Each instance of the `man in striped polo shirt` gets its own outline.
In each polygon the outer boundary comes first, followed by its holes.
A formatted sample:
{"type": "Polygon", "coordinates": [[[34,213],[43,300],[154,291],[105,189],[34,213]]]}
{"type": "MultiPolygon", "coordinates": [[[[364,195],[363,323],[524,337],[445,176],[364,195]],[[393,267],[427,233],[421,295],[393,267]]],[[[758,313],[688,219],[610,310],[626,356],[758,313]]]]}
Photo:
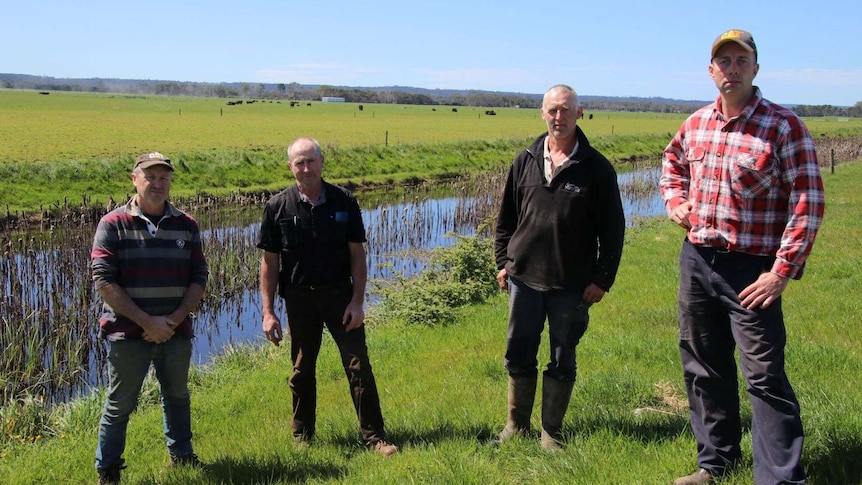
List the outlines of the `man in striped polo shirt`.
{"type": "Polygon", "coordinates": [[[193,330],[190,315],[202,299],[208,274],[207,263],[203,254],[199,226],[193,218],[168,202],[173,171],[172,161],[157,151],[138,156],[130,176],[137,193],[128,203],[105,215],[98,224],[91,251],[91,266],[94,285],[104,302],[99,324],[99,337],[107,341],[108,361],[108,381],[107,394],[100,421],[95,463],[100,484],[119,483],[129,416],[136,406],[142,385],[151,363],[160,384],[164,417],[164,433],[172,465],[201,465],[192,448],[190,397],[187,383],[191,357],[193,330]]]}

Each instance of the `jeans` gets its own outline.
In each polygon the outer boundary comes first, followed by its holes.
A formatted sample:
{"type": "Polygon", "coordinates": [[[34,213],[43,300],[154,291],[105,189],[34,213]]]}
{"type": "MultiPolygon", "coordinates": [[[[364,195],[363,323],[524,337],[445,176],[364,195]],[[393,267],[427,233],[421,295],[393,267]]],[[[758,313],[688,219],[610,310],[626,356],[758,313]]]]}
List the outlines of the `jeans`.
{"type": "Polygon", "coordinates": [[[169,454],[178,457],[189,455],[193,452],[191,438],[190,394],[187,386],[192,348],[191,338],[176,335],[166,342],[157,344],[134,338],[118,341],[108,341],[108,381],[107,394],[99,425],[95,467],[100,470],[116,465],[122,465],[129,417],[137,404],[142,385],[152,363],[160,388],[163,413],[163,429],[169,454]]]}
{"type": "Polygon", "coordinates": [[[292,431],[295,439],[310,440],[314,436],[316,424],[316,363],[321,346],[324,324],[329,331],[340,352],[343,368],[346,374],[354,407],[359,423],[362,442],[369,445],[385,438],[384,425],[376,383],[369,359],[364,326],[347,332],[342,322],[343,313],[352,296],[352,288],[317,291],[297,289],[286,291],[285,296],[293,366],[293,371],[289,379],[293,406],[292,431]]]}
{"type": "Polygon", "coordinates": [[[680,255],[679,316],[679,344],[690,409],[691,424],[698,446],[698,465],[719,476],[740,460],[741,425],[736,363],[733,354],[738,349],[739,363],[752,405],[752,441],[755,484],[790,484],[805,483],[805,475],[801,463],[803,432],[799,404],[785,372],[785,353],[786,336],[780,298],[767,307],[750,310],[742,307],[738,294],[772,266],[773,258],[696,247],[686,240],[680,255]]]}
{"type": "Polygon", "coordinates": [[[538,372],[537,355],[546,318],[548,322],[550,341],[550,356],[545,375],[563,382],[574,382],[576,378],[576,347],[586,330],[589,322],[588,305],[582,304],[582,291],[570,290],[560,290],[538,291],[511,277],[508,279],[509,293],[509,318],[504,366],[510,375],[535,376],[538,372]]]}

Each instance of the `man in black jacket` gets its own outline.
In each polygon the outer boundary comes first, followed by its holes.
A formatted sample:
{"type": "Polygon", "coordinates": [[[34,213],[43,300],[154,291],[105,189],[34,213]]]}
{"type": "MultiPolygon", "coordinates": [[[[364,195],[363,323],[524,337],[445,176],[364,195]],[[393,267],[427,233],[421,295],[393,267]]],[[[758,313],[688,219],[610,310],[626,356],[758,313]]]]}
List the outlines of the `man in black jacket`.
{"type": "Polygon", "coordinates": [[[550,342],[550,360],[543,375],[541,447],[552,451],[561,449],[562,421],[569,403],[576,375],[576,347],[589,322],[588,307],[602,299],[615,280],[623,248],[625,221],[615,172],[609,161],[591,146],[577,123],[583,112],[575,91],[567,85],[555,85],[545,93],[541,110],[549,131],[516,157],[510,170],[497,220],[495,252],[500,288],[509,289],[509,317],[505,366],[509,374],[508,417],[506,426],[499,435],[500,441],[528,433],[537,384],[538,367],[537,354],[544,323],[548,319],[550,342]]]}

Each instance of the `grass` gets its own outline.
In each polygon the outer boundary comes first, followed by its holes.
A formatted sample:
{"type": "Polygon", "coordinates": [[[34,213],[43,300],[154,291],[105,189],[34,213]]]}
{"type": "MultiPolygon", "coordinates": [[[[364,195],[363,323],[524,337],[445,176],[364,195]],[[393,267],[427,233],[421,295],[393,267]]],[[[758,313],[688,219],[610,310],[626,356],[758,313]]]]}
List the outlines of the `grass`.
{"type": "MultiPolygon", "coordinates": [[[[69,207],[104,207],[109,198],[121,203],[132,190],[127,174],[137,153],[157,149],[170,156],[178,165],[172,191],[175,196],[217,195],[279,190],[289,182],[284,157],[288,143],[299,136],[315,136],[324,146],[329,180],[352,186],[394,185],[423,180],[436,180],[505,167],[519,150],[545,129],[537,109],[495,108],[496,116],[484,116],[484,108],[436,106],[366,104],[361,111],[356,103],[303,103],[292,109],[286,101],[226,106],[227,99],[58,92],[45,96],[35,91],[0,89],[0,210],[2,215],[54,213],[69,207]]],[[[594,146],[615,163],[657,157],[685,118],[684,114],[613,112],[593,112],[593,118],[579,121],[594,146]]],[[[817,137],[858,137],[862,132],[862,119],[817,118],[806,120],[817,137]]]]}
{"type": "MultiPolygon", "coordinates": [[[[558,454],[543,453],[536,439],[519,439],[496,448],[486,444],[503,426],[506,410],[506,376],[502,364],[507,314],[505,296],[499,293],[487,303],[463,308],[453,324],[433,327],[380,322],[369,329],[369,343],[390,438],[402,447],[401,454],[387,460],[359,448],[357,426],[334,344],[326,339],[318,365],[318,436],[309,449],[293,446],[289,427],[290,397],[285,380],[291,368],[288,346],[228,347],[214,365],[193,372],[192,399],[196,452],[212,466],[207,470],[167,469],[156,388],[149,383],[128,431],[126,483],[149,484],[209,483],[268,484],[312,483],[341,484],[401,483],[506,484],[514,483],[661,484],[694,470],[696,450],[688,424],[676,339],[676,260],[682,237],[680,230],[665,220],[647,220],[629,231],[618,282],[606,299],[592,310],[591,326],[578,350],[579,377],[563,428],[568,447],[558,454]]],[[[800,399],[807,436],[805,458],[811,484],[862,483],[862,389],[854,383],[862,364],[859,295],[862,290],[862,229],[857,222],[862,209],[862,162],[838,165],[835,174],[824,173],[827,191],[827,216],[802,280],[791,283],[785,293],[784,308],[788,333],[788,372],[800,399]]],[[[40,437],[21,437],[0,450],[0,483],[85,483],[94,481],[93,455],[101,394],[90,397],[64,406],[49,414],[52,432],[40,437]]],[[[744,443],[745,466],[722,484],[751,484],[750,444],[744,443]]],[[[744,395],[744,421],[750,421],[750,408],[744,395]]],[[[534,428],[539,425],[537,402],[533,419],[534,428]]],[[[541,347],[540,362],[546,360],[547,346],[541,347]]]]}

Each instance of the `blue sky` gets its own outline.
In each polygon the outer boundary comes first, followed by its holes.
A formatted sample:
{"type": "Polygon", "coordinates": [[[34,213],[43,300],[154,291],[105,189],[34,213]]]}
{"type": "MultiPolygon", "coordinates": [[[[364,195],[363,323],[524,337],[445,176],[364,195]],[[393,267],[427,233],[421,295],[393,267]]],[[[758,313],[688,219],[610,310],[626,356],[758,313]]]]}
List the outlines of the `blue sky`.
{"type": "Polygon", "coordinates": [[[856,0],[713,2],[630,1],[556,2],[437,0],[432,2],[376,0],[361,2],[337,0],[277,1],[175,1],[149,0],[144,2],[47,0],[35,2],[0,0],[0,72],[67,77],[126,78],[179,81],[319,84],[367,87],[396,85],[429,88],[541,93],[556,82],[570,84],[582,95],[633,96],[712,100],[717,92],[707,73],[711,43],[718,34],[732,27],[751,31],[758,45],[761,70],[755,81],[767,98],[782,104],[827,104],[848,106],[862,100],[862,36],[859,32],[862,4],[856,0]]]}

